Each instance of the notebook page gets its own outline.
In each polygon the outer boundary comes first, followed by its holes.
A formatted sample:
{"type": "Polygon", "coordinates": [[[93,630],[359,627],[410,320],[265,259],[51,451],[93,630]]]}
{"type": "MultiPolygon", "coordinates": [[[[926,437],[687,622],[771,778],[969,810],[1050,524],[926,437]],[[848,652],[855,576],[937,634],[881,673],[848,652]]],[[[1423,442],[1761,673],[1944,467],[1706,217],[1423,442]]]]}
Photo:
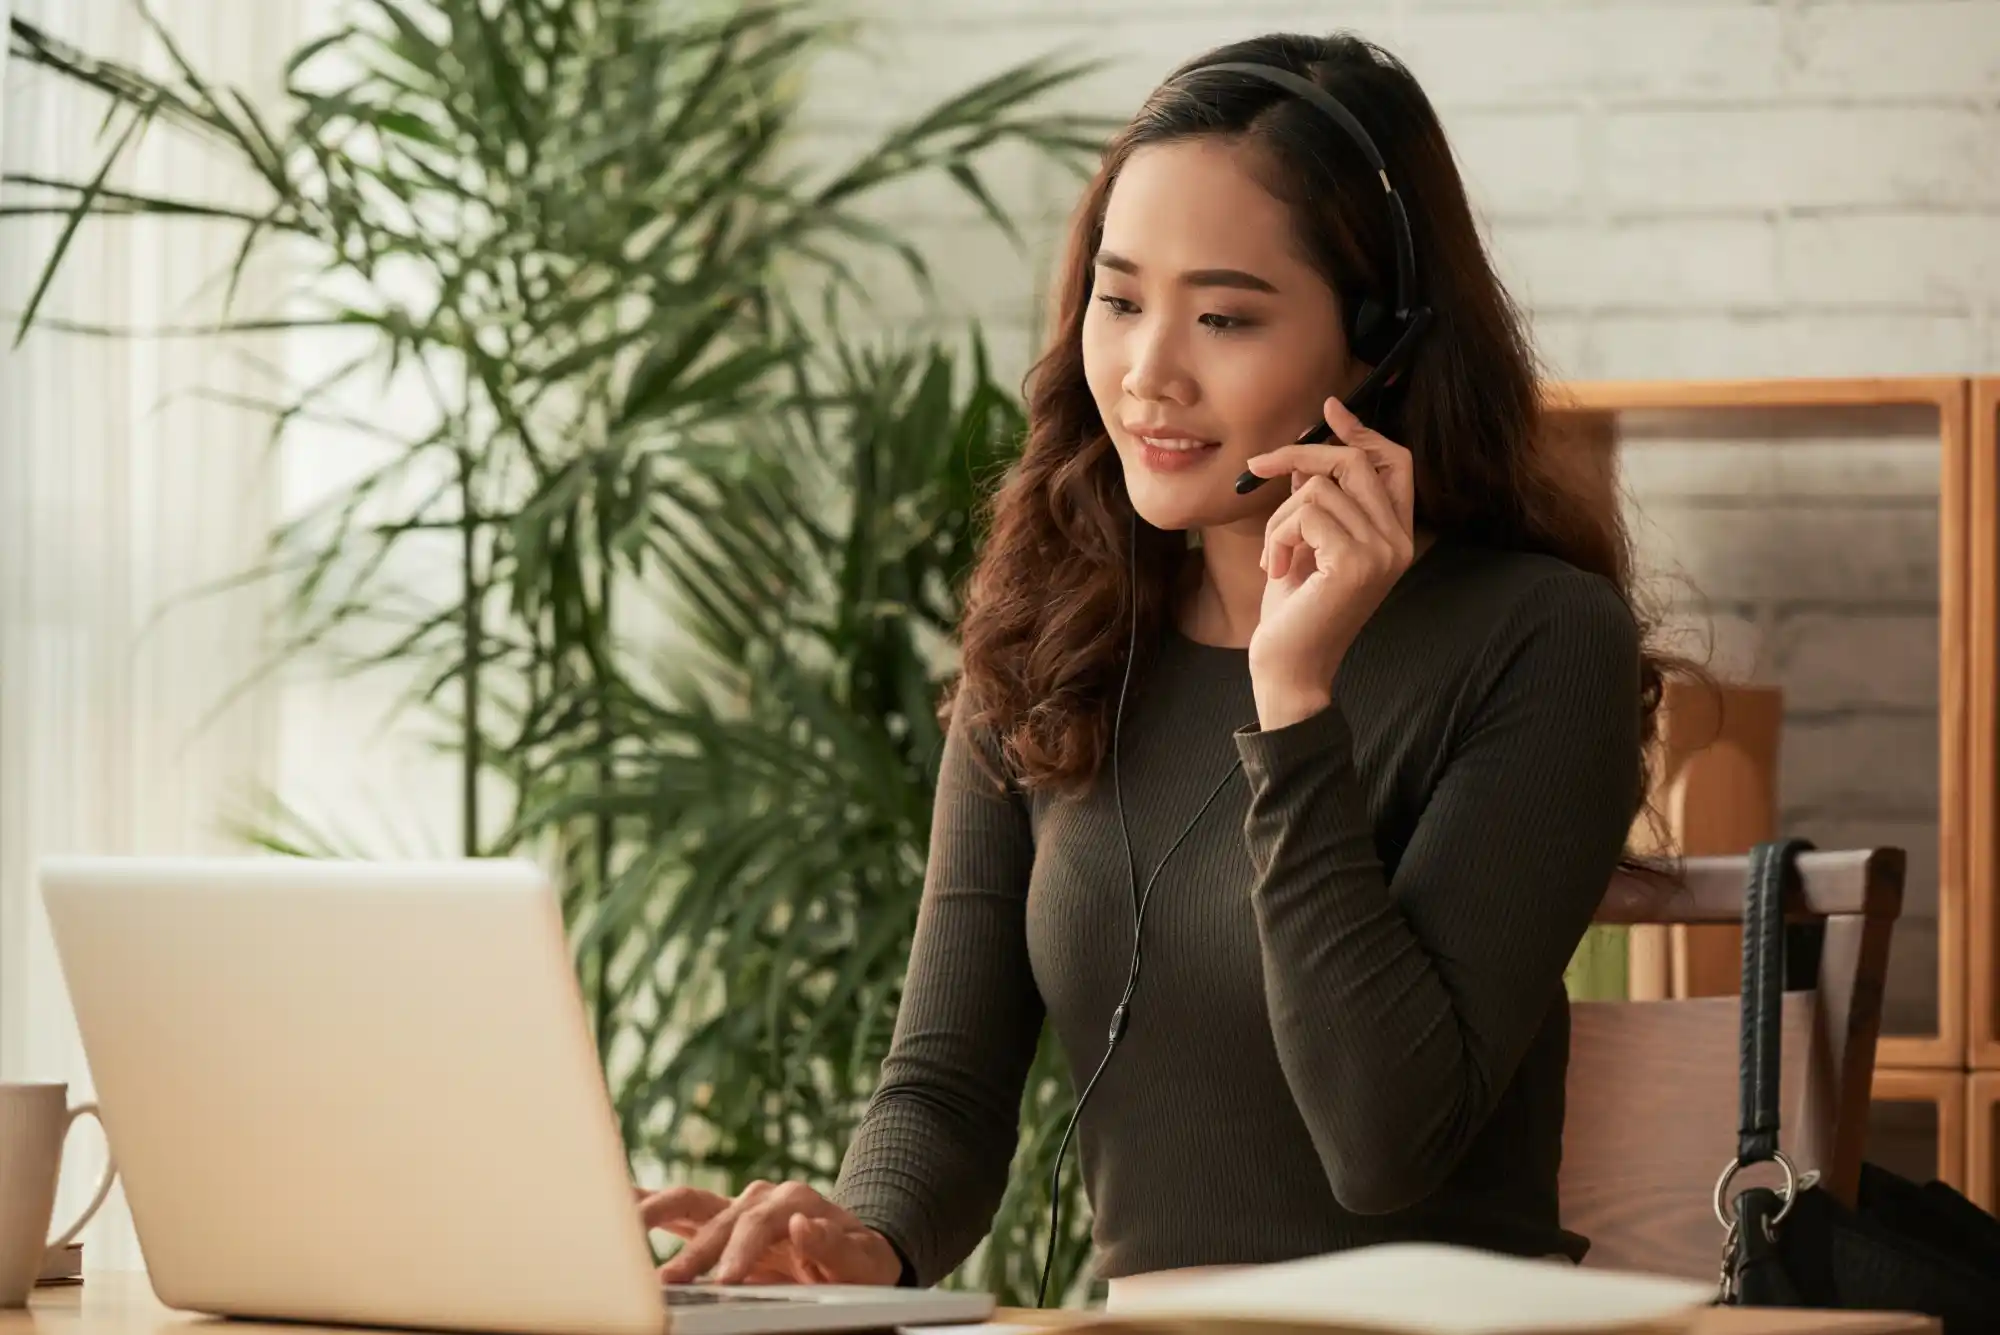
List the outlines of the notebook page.
{"type": "Polygon", "coordinates": [[[1115,1328],[1119,1318],[1232,1318],[1426,1335],[1524,1335],[1528,1332],[1599,1331],[1628,1327],[1673,1328],[1713,1299],[1713,1285],[1675,1278],[1578,1268],[1562,1260],[1531,1260],[1430,1243],[1400,1243],[1180,1280],[1161,1279],[1129,1294],[1109,1322],[1115,1328]]]}

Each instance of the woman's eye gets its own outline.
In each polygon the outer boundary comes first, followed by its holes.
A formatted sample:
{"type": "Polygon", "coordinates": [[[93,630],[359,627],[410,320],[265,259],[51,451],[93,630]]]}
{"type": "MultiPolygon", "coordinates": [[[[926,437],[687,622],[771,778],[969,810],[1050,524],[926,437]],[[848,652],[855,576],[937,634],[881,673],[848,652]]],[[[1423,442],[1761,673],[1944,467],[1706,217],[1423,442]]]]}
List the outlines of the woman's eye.
{"type": "MultiPolygon", "coordinates": [[[[1257,323],[1254,319],[1211,312],[1198,316],[1198,322],[1212,332],[1231,332],[1249,328],[1257,323]]],[[[1097,294],[1095,300],[1101,303],[1115,316],[1124,317],[1139,314],[1138,304],[1129,299],[1109,294],[1097,294]]]]}

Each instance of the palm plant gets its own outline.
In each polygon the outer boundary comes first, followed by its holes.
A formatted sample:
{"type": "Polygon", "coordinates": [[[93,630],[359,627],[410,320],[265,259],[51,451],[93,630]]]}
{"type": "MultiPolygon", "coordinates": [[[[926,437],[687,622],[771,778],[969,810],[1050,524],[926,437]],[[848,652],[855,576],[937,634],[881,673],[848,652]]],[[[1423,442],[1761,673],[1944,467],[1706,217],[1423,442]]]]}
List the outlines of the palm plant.
{"type": "MultiPolygon", "coordinates": [[[[613,1063],[629,1145],[702,1146],[702,1162],[726,1180],[832,1177],[885,1052],[921,889],[941,732],[935,710],[958,610],[957,593],[979,543],[978,498],[1010,460],[1023,428],[1018,403],[994,381],[976,338],[967,368],[945,347],[859,352],[836,342],[824,368],[800,361],[796,410],[747,435],[727,486],[712,474],[661,486],[674,511],[661,540],[661,560],[700,604],[683,623],[696,644],[675,656],[667,710],[635,697],[619,731],[655,740],[584,794],[553,790],[523,813],[525,828],[562,828],[575,818],[611,816],[648,857],[627,864],[579,941],[616,940],[614,1009],[635,1021],[613,1063]],[[662,988],[661,947],[679,951],[662,988]]],[[[1054,1142],[1072,1097],[1056,1048],[1046,1040],[1029,1080],[1014,1180],[987,1245],[959,1278],[1025,1302],[1035,1291],[1054,1142]]],[[[1058,1293],[1080,1277],[1087,1250],[1086,1212],[1072,1179],[1064,1213],[1076,1219],[1059,1248],[1058,1293]]]]}
{"type": "MultiPolygon", "coordinates": [[[[1019,407],[993,381],[976,338],[968,359],[941,342],[871,350],[842,332],[860,254],[887,251],[921,284],[924,257],[866,215],[871,193],[918,173],[954,181],[999,227],[1010,225],[981,172],[992,149],[1012,145],[1073,162],[1103,127],[1039,105],[1083,67],[1031,61],[951,97],[834,167],[801,160],[797,115],[804,72],[839,32],[790,0],[667,5],[641,0],[355,0],[348,24],[300,49],[287,64],[282,119],[207,81],[141,6],[174,71],[164,78],[80,51],[16,19],[9,54],[105,99],[102,157],[70,179],[10,178],[0,220],[51,216],[61,223],[19,328],[79,329],[41,310],[77,229],[92,220],[144,215],[240,228],[221,319],[172,333],[332,330],[352,344],[322,375],[259,399],[277,443],[307,423],[350,430],[383,456],[351,486],[278,530],[267,569],[287,594],[274,668],[310,650],[348,670],[393,669],[413,681],[410,700],[445,729],[460,762],[462,851],[540,855],[559,873],[580,978],[635,1163],[681,1174],[829,1176],[887,1043],[921,880],[937,727],[932,708],[976,531],[974,492],[1015,446],[1019,407]],[[124,188],[122,169],[152,127],[194,135],[242,164],[244,195],[202,200],[124,188]],[[414,430],[348,406],[359,383],[413,384],[427,407],[414,430]],[[237,310],[239,277],[262,259],[298,276],[281,310],[237,310]],[[454,584],[442,597],[421,578],[444,561],[454,584]]],[[[1016,1300],[1031,1294],[1050,1138],[1070,1095],[1047,1050],[1024,1102],[1023,1170],[973,1276],[1016,1300]]],[[[1082,1208],[1072,1201],[1063,1262],[1072,1278],[1083,1255],[1082,1208]]],[[[266,831],[267,846],[311,852],[308,835],[266,831]]]]}

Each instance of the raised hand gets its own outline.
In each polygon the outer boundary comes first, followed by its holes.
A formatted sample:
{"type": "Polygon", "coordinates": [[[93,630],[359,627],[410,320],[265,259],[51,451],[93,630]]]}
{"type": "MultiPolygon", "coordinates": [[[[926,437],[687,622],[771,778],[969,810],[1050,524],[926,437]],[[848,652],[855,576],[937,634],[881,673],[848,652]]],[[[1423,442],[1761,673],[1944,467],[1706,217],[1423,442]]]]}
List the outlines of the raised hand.
{"type": "Polygon", "coordinates": [[[1268,576],[1258,626],[1251,638],[1249,661],[1261,727],[1269,730],[1294,722],[1326,706],[1339,664],[1364,624],[1415,557],[1413,472],[1409,450],[1364,426],[1336,399],[1326,400],[1325,415],[1340,444],[1289,445],[1249,459],[1249,470],[1267,478],[1289,473],[1294,490],[1268,520],[1261,564],[1268,576]]]}

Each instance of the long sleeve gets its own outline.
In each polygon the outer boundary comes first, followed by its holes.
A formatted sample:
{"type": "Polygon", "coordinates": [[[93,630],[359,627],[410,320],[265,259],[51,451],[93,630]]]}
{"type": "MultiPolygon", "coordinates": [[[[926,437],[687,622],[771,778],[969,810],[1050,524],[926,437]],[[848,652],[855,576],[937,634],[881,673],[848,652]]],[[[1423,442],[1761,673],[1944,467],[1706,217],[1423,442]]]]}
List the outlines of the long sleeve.
{"type": "Polygon", "coordinates": [[[1242,729],[1236,739],[1251,793],[1244,829],[1254,870],[1253,909],[1263,955],[1265,996],[1280,1064],[1337,1199],[1356,1214],[1388,1213],[1431,1196],[1462,1161],[1560,994],[1562,972],[1616,867],[1639,800],[1639,644],[1633,619],[1610,585],[1595,577],[1567,571],[1529,586],[1479,657],[1484,668],[1450,706],[1456,722],[1439,781],[1389,879],[1376,852],[1346,718],[1338,704],[1274,732],[1242,729]]]}
{"type": "Polygon", "coordinates": [[[1002,1196],[1019,1134],[1019,1104],[1045,1013],[1029,964],[1025,933],[1025,905],[1034,852],[1026,806],[1018,793],[996,781],[959,716],[948,730],[935,799],[927,871],[897,1023],[875,1093],[845,1157],[833,1198],[887,1237],[903,1256],[917,1285],[933,1285],[967,1256],[987,1231],[1002,1196]]]}

